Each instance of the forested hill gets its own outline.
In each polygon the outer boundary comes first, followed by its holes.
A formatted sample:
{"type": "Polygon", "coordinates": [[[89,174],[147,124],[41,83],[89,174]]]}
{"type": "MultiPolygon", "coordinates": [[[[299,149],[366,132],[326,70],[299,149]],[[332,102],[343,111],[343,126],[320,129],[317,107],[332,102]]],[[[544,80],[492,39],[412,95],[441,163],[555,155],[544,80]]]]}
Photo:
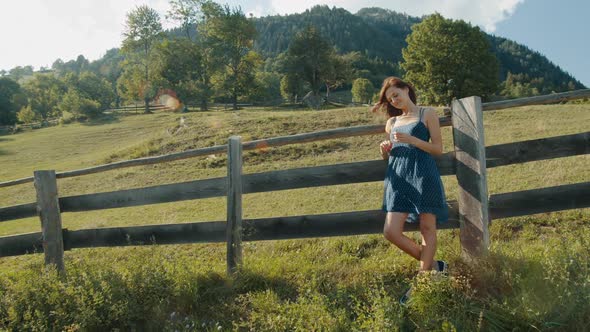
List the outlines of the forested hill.
{"type": "MultiPolygon", "coordinates": [[[[273,57],[286,50],[296,33],[309,25],[315,26],[323,36],[331,41],[340,53],[358,51],[370,58],[376,58],[395,64],[402,60],[401,49],[406,46],[405,38],[411,33],[411,26],[422,19],[379,8],[365,8],[354,14],[342,8],[331,8],[327,6],[317,6],[302,13],[283,16],[269,16],[255,19],[258,36],[255,42],[255,49],[263,55],[273,57]]],[[[542,55],[524,46],[504,38],[489,35],[490,44],[500,63],[500,81],[507,80],[504,89],[514,89],[513,93],[506,91],[504,95],[529,95],[537,93],[546,93],[585,88],[580,82],[542,55]]]]}
{"type": "Polygon", "coordinates": [[[256,20],[256,27],[259,34],[255,43],[256,49],[265,56],[275,56],[286,50],[291,40],[298,31],[310,25],[314,26],[328,39],[335,45],[339,52],[345,53],[353,51],[359,51],[371,58],[378,57],[388,61],[397,62],[401,60],[401,50],[405,45],[405,38],[411,31],[411,26],[421,20],[402,14],[377,8],[364,9],[355,15],[342,8],[330,8],[326,6],[317,6],[300,14],[295,14],[284,16],[267,16],[256,20]]]}

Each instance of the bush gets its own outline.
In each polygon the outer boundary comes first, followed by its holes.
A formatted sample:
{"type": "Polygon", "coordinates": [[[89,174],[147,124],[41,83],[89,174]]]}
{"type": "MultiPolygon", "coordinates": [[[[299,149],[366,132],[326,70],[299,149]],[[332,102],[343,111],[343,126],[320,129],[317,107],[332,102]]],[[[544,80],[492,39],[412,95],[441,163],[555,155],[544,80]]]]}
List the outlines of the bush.
{"type": "Polygon", "coordinates": [[[362,78],[357,78],[353,83],[352,90],[351,90],[353,98],[353,102],[364,103],[371,103],[371,99],[375,90],[373,84],[368,79],[362,78]]]}
{"type": "Polygon", "coordinates": [[[42,118],[40,114],[32,110],[31,106],[29,105],[22,108],[21,109],[17,114],[18,121],[22,123],[31,123],[38,122],[42,120],[42,118]]]}
{"type": "Polygon", "coordinates": [[[64,96],[62,100],[58,105],[58,108],[63,112],[68,112],[72,114],[76,119],[95,118],[99,116],[102,112],[99,102],[88,99],[81,96],[80,93],[73,89],[70,89],[64,96]]]}

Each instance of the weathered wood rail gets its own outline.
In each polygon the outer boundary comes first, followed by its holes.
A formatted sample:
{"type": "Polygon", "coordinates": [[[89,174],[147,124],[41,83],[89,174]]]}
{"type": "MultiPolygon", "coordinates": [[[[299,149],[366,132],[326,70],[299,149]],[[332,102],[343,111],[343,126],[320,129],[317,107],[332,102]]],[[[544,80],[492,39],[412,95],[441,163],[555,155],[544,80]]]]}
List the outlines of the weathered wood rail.
{"type": "MultiPolygon", "coordinates": [[[[64,197],[59,198],[61,212],[76,212],[136,206],[226,196],[226,177],[193,181],[117,191],[64,197]]],[[[300,168],[243,175],[243,194],[355,183],[374,182],[383,180],[384,160],[369,161],[300,168]]],[[[526,162],[552,159],[590,153],[590,132],[490,146],[485,148],[487,168],[497,167],[526,162]]],[[[10,207],[0,208],[0,222],[17,219],[36,216],[37,203],[29,203],[10,207]]],[[[448,152],[435,159],[441,175],[451,175],[456,173],[456,165],[453,152],[448,152]]]]}
{"type": "MultiPolygon", "coordinates": [[[[227,242],[228,273],[233,273],[241,263],[241,240],[249,241],[381,233],[384,216],[382,211],[363,211],[301,216],[242,220],[241,194],[356,183],[383,181],[385,162],[379,160],[292,169],[243,175],[241,169],[242,150],[344,137],[383,133],[383,125],[333,129],[324,131],[241,143],[238,137],[232,137],[228,145],[188,151],[177,154],[139,159],[57,174],[53,171],[37,171],[34,178],[39,202],[0,208],[0,222],[34,216],[39,212],[42,222],[42,232],[0,237],[0,257],[45,251],[47,264],[54,264],[63,271],[63,250],[90,247],[209,242],[227,242]],[[51,185],[57,178],[88,174],[123,167],[156,163],[227,151],[228,147],[228,176],[224,177],[134,189],[65,197],[59,197],[51,185]],[[125,207],[222,196],[228,197],[227,221],[90,229],[71,231],[61,228],[60,213],[125,207]]],[[[551,159],[590,153],[590,132],[497,145],[485,147],[483,140],[483,124],[482,111],[492,107],[504,108],[505,104],[492,103],[482,104],[477,96],[454,101],[450,115],[440,119],[443,125],[452,125],[455,149],[435,159],[441,175],[457,175],[460,188],[458,201],[449,201],[450,219],[442,228],[461,228],[461,242],[464,252],[471,257],[485,254],[489,244],[488,223],[493,219],[547,212],[590,207],[590,182],[487,196],[486,169],[525,162],[551,159]]],[[[589,97],[590,90],[510,101],[510,107],[589,97]]],[[[29,182],[28,178],[0,184],[6,186],[29,182]]],[[[407,225],[406,230],[416,230],[416,225],[407,225]]]]}

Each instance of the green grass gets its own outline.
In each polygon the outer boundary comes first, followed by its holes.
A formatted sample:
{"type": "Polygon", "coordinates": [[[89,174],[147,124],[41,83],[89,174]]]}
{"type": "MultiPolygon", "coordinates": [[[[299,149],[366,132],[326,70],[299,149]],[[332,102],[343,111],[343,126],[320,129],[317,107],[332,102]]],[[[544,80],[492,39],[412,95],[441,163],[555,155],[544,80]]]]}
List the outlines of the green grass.
{"type": "MultiPolygon", "coordinates": [[[[589,242],[590,208],[499,220],[492,222],[490,256],[474,265],[462,260],[457,230],[440,231],[438,256],[451,262],[451,278],[439,280],[428,276],[414,279],[417,263],[386,242],[380,235],[244,243],[244,268],[233,281],[225,276],[225,244],[213,244],[83,249],[66,252],[67,279],[61,282],[53,271],[44,272],[42,254],[0,258],[0,329],[19,330],[272,330],[355,330],[378,331],[405,330],[550,330],[589,330],[586,318],[590,315],[589,242]],[[397,299],[410,282],[416,284],[416,301],[408,308],[399,307],[397,299]]],[[[144,115],[115,115],[94,123],[65,125],[0,137],[0,182],[29,176],[37,169],[72,170],[130,158],[170,153],[226,143],[230,135],[241,135],[244,141],[347,126],[383,123],[383,119],[362,108],[333,109],[320,111],[259,109],[221,112],[159,113],[144,115]],[[185,116],[186,127],[179,127],[180,116],[185,116]]],[[[300,215],[376,209],[381,205],[382,184],[378,182],[244,195],[244,218],[300,215]]],[[[224,154],[58,180],[60,196],[109,191],[223,176],[227,173],[224,154]]],[[[571,104],[520,108],[484,113],[486,145],[585,132],[590,119],[590,104],[571,104]]],[[[383,134],[325,141],[245,152],[245,173],[378,159],[378,144],[383,134]]],[[[72,229],[217,220],[225,220],[225,197],[127,208],[62,214],[64,228],[72,229]]],[[[488,187],[491,194],[588,181],[590,156],[578,156],[488,169],[488,187]]],[[[0,189],[0,207],[35,201],[32,183],[0,189]]],[[[38,217],[0,223],[0,236],[41,230],[38,217]]],[[[443,177],[448,200],[457,197],[456,181],[451,176],[443,177]]],[[[444,151],[452,151],[450,128],[443,128],[444,151]]]]}

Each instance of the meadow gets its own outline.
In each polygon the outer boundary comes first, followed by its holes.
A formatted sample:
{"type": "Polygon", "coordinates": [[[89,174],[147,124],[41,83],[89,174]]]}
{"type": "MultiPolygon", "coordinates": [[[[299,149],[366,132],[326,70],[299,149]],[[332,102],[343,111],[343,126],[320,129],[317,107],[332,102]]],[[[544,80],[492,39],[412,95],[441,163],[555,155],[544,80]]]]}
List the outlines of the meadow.
{"type": "MultiPolygon", "coordinates": [[[[465,262],[461,256],[457,229],[439,231],[438,257],[449,261],[451,268],[449,279],[430,275],[414,278],[419,265],[378,235],[244,243],[244,268],[232,279],[225,275],[225,244],[203,244],[108,248],[76,249],[65,253],[67,276],[62,281],[55,271],[44,269],[42,254],[0,258],[0,330],[146,330],[381,331],[404,330],[590,330],[590,208],[492,221],[490,255],[477,262],[465,262]],[[399,306],[397,299],[409,284],[415,284],[414,302],[408,307],[399,306]]],[[[382,123],[385,119],[362,108],[343,108],[318,111],[250,108],[238,111],[137,114],[112,113],[94,122],[69,124],[0,137],[0,182],[30,176],[39,169],[72,170],[116,161],[224,144],[231,135],[240,135],[244,141],[341,127],[382,123]]],[[[258,218],[380,209],[383,183],[377,182],[244,195],[243,218],[258,218]]],[[[148,166],[135,167],[58,180],[59,196],[109,191],[226,176],[226,155],[219,154],[148,166]]],[[[485,144],[489,145],[585,132],[590,122],[590,104],[560,104],[484,112],[485,144]]],[[[244,152],[244,172],[248,173],[378,159],[378,145],[386,134],[331,140],[244,152]]],[[[63,227],[70,229],[225,220],[225,197],[127,208],[62,214],[63,227]]],[[[488,191],[493,194],[589,181],[590,177],[590,156],[586,155],[488,169],[488,191]]],[[[35,201],[36,197],[31,183],[0,189],[0,207],[35,201]]],[[[0,222],[0,236],[41,231],[38,217],[0,222]]],[[[443,178],[448,200],[456,199],[456,181],[451,175],[443,178]]],[[[444,151],[452,151],[451,128],[443,129],[444,151]]]]}

